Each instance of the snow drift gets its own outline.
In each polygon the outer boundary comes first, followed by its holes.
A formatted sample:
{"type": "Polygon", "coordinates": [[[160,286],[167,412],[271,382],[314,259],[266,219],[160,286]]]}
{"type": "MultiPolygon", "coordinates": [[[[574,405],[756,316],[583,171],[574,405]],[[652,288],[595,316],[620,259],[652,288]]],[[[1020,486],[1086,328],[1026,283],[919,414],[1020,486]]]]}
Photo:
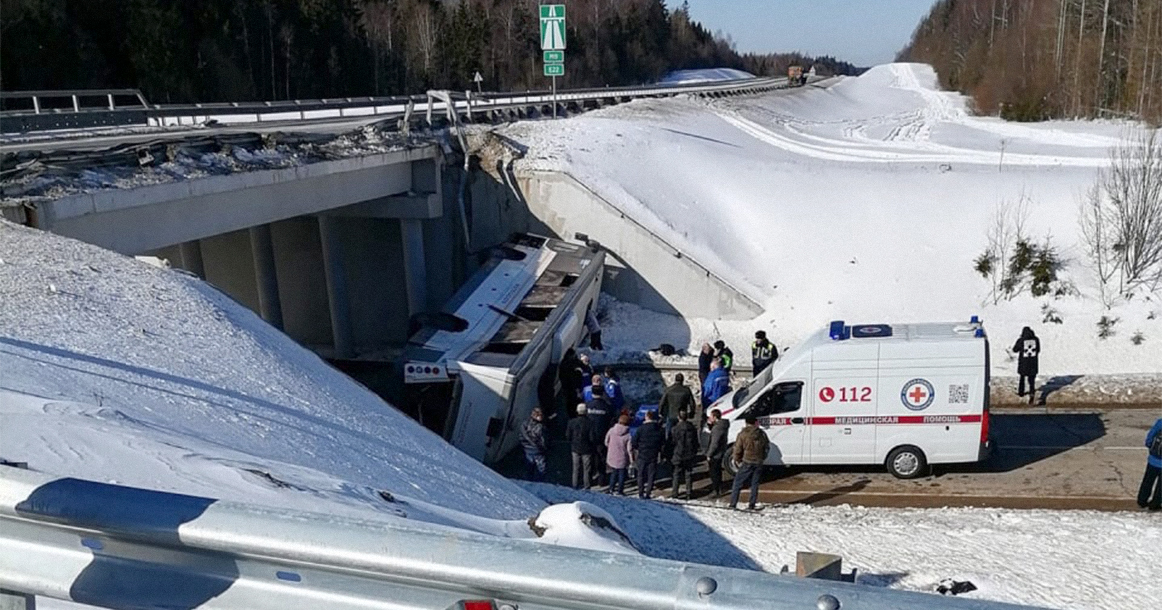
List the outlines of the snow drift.
{"type": "Polygon", "coordinates": [[[755,327],[769,328],[778,346],[796,342],[834,318],[863,323],[966,320],[981,314],[991,335],[995,371],[1012,372],[1009,348],[1023,325],[1034,326],[1043,339],[1042,374],[1152,373],[1162,356],[1162,305],[1143,298],[1108,312],[1093,297],[1095,287],[1079,246],[1078,200],[1130,125],[1124,123],[1059,121],[1040,124],[1015,124],[968,114],[964,97],[939,90],[930,66],[892,63],[831,85],[719,100],[684,99],[643,100],[556,122],[524,122],[507,127],[502,134],[529,147],[517,170],[566,171],[766,307],[766,314],[751,322],[671,321],[682,332],[645,336],[641,319],[613,320],[605,335],[614,348],[645,349],[687,334],[691,349],[722,335],[741,355],[755,327]],[[998,204],[1030,198],[1028,233],[1038,243],[1049,235],[1066,261],[1065,275],[1076,284],[1082,296],[1050,299],[1019,298],[992,302],[989,283],[973,270],[973,260],[987,249],[986,233],[998,204]],[[1114,336],[1099,340],[1097,324],[1102,315],[1118,319],[1114,336]],[[1061,323],[1051,322],[1044,307],[1054,310],[1061,323]],[[1145,341],[1130,341],[1140,331],[1145,341]]]}

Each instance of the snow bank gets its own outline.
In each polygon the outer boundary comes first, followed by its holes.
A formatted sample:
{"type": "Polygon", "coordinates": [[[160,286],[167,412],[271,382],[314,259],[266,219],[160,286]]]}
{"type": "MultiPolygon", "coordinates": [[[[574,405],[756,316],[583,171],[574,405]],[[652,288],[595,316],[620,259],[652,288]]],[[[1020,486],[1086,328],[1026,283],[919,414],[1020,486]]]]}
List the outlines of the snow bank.
{"type": "Polygon", "coordinates": [[[48,473],[260,504],[364,517],[400,517],[494,533],[533,536],[525,521],[545,507],[543,502],[464,455],[202,281],[75,241],[0,221],[0,456],[48,473]]]}
{"type": "Polygon", "coordinates": [[[1162,599],[1162,581],[1153,550],[1162,540],[1162,523],[1152,514],[964,509],[893,509],[849,507],[772,506],[758,513],[728,511],[723,504],[681,504],[620,498],[557,487],[529,484],[525,486],[549,502],[580,501],[597,504],[618,520],[647,556],[778,572],[784,565],[794,566],[796,551],[830,552],[843,557],[845,571],[856,567],[860,584],[930,592],[945,578],[971,581],[980,589],[964,597],[1081,610],[1118,610],[1141,605],[1142,600],[1162,599]]]}
{"type": "Polygon", "coordinates": [[[766,306],[766,314],[746,324],[670,319],[668,333],[643,338],[638,328],[662,326],[654,321],[611,319],[606,342],[616,349],[643,349],[671,341],[695,351],[703,341],[724,337],[744,359],[755,327],[767,328],[781,347],[798,341],[833,319],[866,322],[950,321],[981,314],[992,337],[994,372],[1012,372],[1014,365],[1007,351],[1023,326],[1033,326],[1043,340],[1042,375],[1155,373],[1162,358],[1162,310],[1156,299],[1140,299],[1107,312],[1093,297],[1096,289],[1079,248],[1078,200],[1128,126],[1120,123],[1058,121],[1039,124],[1014,124],[968,114],[963,96],[937,90],[935,74],[929,66],[892,63],[824,89],[814,88],[719,100],[643,100],[555,122],[523,122],[505,128],[504,135],[529,147],[518,169],[564,170],[766,306]],[[985,250],[987,228],[1000,201],[1015,201],[1024,194],[1032,200],[1027,231],[1037,240],[1050,235],[1068,263],[1066,274],[1086,296],[1047,301],[1024,296],[993,304],[989,283],[973,271],[973,260],[985,250]],[[1113,338],[1098,339],[1097,322],[1104,315],[1119,319],[1113,338]],[[1055,310],[1063,323],[1043,322],[1045,304],[1055,310]],[[1139,346],[1130,340],[1139,331],[1145,339],[1139,346]]]}
{"type": "Polygon", "coordinates": [[[756,78],[753,74],[741,70],[726,68],[715,68],[711,69],[697,69],[673,71],[661,79],[660,84],[669,84],[676,85],[747,79],[756,78]]]}

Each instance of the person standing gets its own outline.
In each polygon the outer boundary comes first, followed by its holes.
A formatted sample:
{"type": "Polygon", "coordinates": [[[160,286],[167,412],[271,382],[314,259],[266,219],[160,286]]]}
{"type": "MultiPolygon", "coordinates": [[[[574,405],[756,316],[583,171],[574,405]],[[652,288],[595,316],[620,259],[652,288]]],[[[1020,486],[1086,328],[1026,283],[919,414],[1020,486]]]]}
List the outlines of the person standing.
{"type": "MultiPolygon", "coordinates": [[[[586,404],[587,417],[592,424],[592,430],[595,439],[604,439],[615,413],[605,396],[604,387],[599,384],[592,386],[593,398],[586,404]]],[[[604,465],[606,459],[605,444],[598,442],[596,446],[596,458],[594,463],[598,465],[596,473],[599,484],[604,484],[606,478],[604,465]]]]}
{"type": "Polygon", "coordinates": [[[769,451],[769,439],[764,431],[757,426],[757,417],[748,413],[745,418],[746,425],[736,439],[732,457],[734,462],[740,465],[734,479],[730,504],[730,509],[736,509],[743,485],[749,481],[750,487],[750,495],[747,508],[753,511],[756,507],[762,470],[769,451]]]}
{"type": "Polygon", "coordinates": [[[630,418],[628,414],[622,414],[615,425],[605,434],[604,443],[606,450],[606,465],[610,472],[609,486],[606,493],[611,494],[623,495],[630,461],[631,445],[632,440],[629,431],[630,418]]]}
{"type": "Polygon", "coordinates": [[[588,379],[590,385],[586,385],[582,391],[582,400],[587,403],[594,399],[594,388],[599,387],[604,388],[602,376],[598,374],[593,374],[588,379]]]}
{"type": "Polygon", "coordinates": [[[543,414],[541,408],[533,408],[529,418],[521,428],[521,444],[524,449],[527,467],[527,478],[536,482],[544,481],[547,468],[547,449],[544,435],[543,414]]]}
{"type": "Polygon", "coordinates": [[[755,332],[755,340],[752,346],[752,370],[753,376],[757,376],[766,368],[776,361],[778,357],[777,347],[772,342],[768,340],[766,333],[762,329],[755,332]]]}
{"type": "Polygon", "coordinates": [[[1146,446],[1149,450],[1146,469],[1137,499],[1138,507],[1147,508],[1152,511],[1162,510],[1162,418],[1158,418],[1146,437],[1146,446]]]}
{"type": "Polygon", "coordinates": [[[698,432],[694,425],[689,421],[690,415],[687,410],[679,410],[678,415],[678,423],[673,427],[672,434],[673,453],[672,460],[674,471],[672,478],[671,499],[678,499],[680,486],[685,482],[686,486],[685,500],[689,500],[692,496],[693,476],[693,469],[698,455],[699,447],[698,432]]]}
{"type": "Polygon", "coordinates": [[[678,414],[683,411],[694,414],[696,403],[692,392],[685,384],[685,377],[681,372],[675,375],[675,382],[667,387],[659,403],[659,413],[665,425],[666,438],[670,439],[673,426],[677,422],[678,414]]]}
{"type": "Polygon", "coordinates": [[[702,392],[702,402],[704,410],[709,409],[718,399],[727,394],[730,390],[728,370],[722,367],[719,359],[714,359],[711,364],[711,370],[703,385],[702,392]]]}
{"type": "Polygon", "coordinates": [[[574,489],[583,489],[589,487],[592,472],[593,458],[596,453],[596,440],[594,432],[593,422],[587,417],[587,408],[585,404],[578,404],[576,408],[578,416],[570,421],[566,428],[566,438],[570,444],[572,456],[572,484],[574,489]]]}
{"type": "Polygon", "coordinates": [[[658,461],[665,442],[663,430],[657,420],[658,416],[655,411],[648,411],[645,417],[645,421],[637,430],[633,436],[631,445],[633,452],[638,473],[639,499],[650,499],[656,478],[658,461]]]}
{"type": "Polygon", "coordinates": [[[722,418],[722,411],[714,408],[710,413],[708,421],[710,425],[710,437],[707,449],[707,455],[711,494],[715,497],[721,496],[723,492],[723,484],[722,477],[723,461],[726,455],[729,433],[730,421],[722,418]]]}
{"type": "Polygon", "coordinates": [[[712,361],[714,357],[714,351],[712,347],[709,343],[704,343],[699,354],[699,385],[703,384],[710,371],[712,361]]]}
{"type": "Polygon", "coordinates": [[[602,329],[598,320],[592,307],[587,310],[585,320],[585,324],[590,336],[590,349],[597,351],[603,351],[602,336],[602,329]]]}
{"type": "Polygon", "coordinates": [[[614,413],[619,413],[625,405],[625,400],[618,377],[612,368],[607,366],[604,370],[604,383],[607,399],[612,407],[614,413]]]}
{"type": "Polygon", "coordinates": [[[715,350],[714,357],[719,360],[721,367],[725,369],[728,374],[732,371],[734,361],[733,358],[733,353],[731,349],[725,345],[724,341],[720,340],[717,340],[714,345],[715,350]]]}
{"type": "Polygon", "coordinates": [[[1028,382],[1029,405],[1035,404],[1036,386],[1036,377],[1038,373],[1039,357],[1041,349],[1040,341],[1031,328],[1026,326],[1022,331],[1021,335],[1014,345],[1012,351],[1018,354],[1018,370],[1019,378],[1018,395],[1024,398],[1026,385],[1028,382]]]}

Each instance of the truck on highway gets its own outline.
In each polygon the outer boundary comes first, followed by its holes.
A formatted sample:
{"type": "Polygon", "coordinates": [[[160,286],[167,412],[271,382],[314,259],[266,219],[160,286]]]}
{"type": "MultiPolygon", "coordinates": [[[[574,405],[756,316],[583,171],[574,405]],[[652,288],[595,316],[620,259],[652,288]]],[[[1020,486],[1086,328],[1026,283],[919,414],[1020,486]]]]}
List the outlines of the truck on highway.
{"type": "MultiPolygon", "coordinates": [[[[836,320],[787,352],[748,384],[719,399],[711,408],[721,409],[725,419],[732,420],[728,439],[732,446],[747,416],[754,416],[771,441],[768,465],[884,465],[895,477],[907,479],[922,476],[931,464],[968,463],[984,460],[989,452],[989,342],[982,323],[975,317],[964,323],[888,324],[849,325],[836,320]]],[[[732,474],[736,468],[729,450],[722,464],[732,474]]]]}

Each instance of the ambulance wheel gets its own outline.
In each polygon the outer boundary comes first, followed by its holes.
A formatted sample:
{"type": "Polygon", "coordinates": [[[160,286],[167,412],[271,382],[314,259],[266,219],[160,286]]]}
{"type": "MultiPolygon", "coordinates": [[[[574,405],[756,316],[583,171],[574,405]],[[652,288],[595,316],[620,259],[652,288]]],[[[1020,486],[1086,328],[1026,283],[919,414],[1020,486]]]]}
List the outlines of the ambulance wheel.
{"type": "Polygon", "coordinates": [[[732,455],[733,457],[733,444],[729,444],[726,449],[726,452],[722,459],[722,470],[732,477],[737,476],[737,470],[734,465],[732,455]]]}
{"type": "Polygon", "coordinates": [[[912,479],[922,476],[927,470],[927,463],[923,451],[913,446],[900,446],[888,454],[886,461],[886,466],[889,472],[894,476],[901,479],[912,479]]]}

